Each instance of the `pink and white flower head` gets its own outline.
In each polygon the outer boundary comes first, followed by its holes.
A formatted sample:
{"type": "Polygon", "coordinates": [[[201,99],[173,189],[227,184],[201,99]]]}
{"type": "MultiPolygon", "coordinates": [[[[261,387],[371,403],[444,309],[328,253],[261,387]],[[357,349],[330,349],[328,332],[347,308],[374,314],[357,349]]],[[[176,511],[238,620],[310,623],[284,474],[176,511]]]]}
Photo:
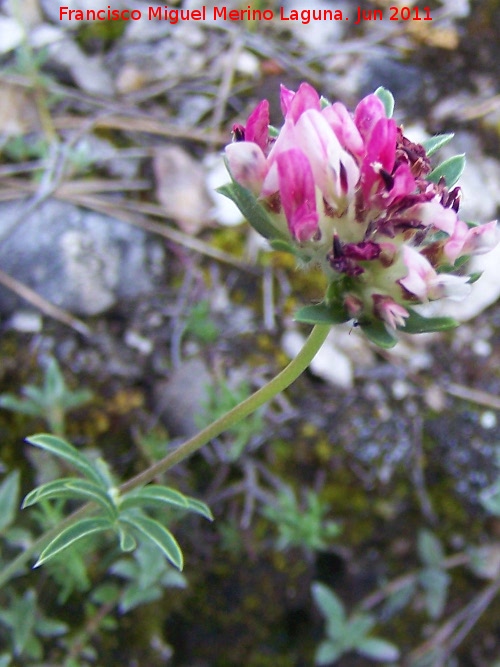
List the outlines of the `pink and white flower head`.
{"type": "Polygon", "coordinates": [[[303,308],[296,319],[313,322],[339,322],[354,318],[369,336],[380,344],[393,345],[395,329],[412,332],[444,328],[451,325],[442,318],[426,320],[413,310],[414,306],[445,297],[462,298],[469,292],[469,277],[456,274],[466,256],[486,252],[498,243],[495,221],[479,226],[468,225],[458,217],[461,192],[455,183],[464,166],[464,156],[452,158],[433,170],[428,158],[454,135],[441,135],[421,144],[411,142],[391,117],[393,102],[390,92],[381,89],[361,100],[352,114],[339,102],[330,105],[310,84],[302,83],[296,93],[281,86],[281,104],[284,122],[279,132],[269,126],[269,103],[264,100],[254,110],[246,124],[233,126],[234,142],[226,147],[227,166],[234,181],[221,191],[235,201],[252,225],[278,247],[288,249],[305,262],[319,263],[328,275],[329,287],[323,304],[303,308]]]}

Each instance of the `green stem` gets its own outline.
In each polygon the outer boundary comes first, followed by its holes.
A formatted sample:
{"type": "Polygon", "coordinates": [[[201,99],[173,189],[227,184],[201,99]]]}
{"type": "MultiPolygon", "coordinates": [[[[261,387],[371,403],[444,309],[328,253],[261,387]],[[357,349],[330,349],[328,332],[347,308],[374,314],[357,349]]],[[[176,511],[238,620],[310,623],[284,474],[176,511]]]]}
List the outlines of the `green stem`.
{"type": "MultiPolygon", "coordinates": [[[[135,488],[146,484],[187,458],[213,439],[245,418],[288,387],[306,370],[325,340],[330,329],[330,325],[316,325],[298,354],[282,371],[263,387],[181,445],[174,451],[125,483],[119,489],[121,495],[135,488]]],[[[40,551],[61,531],[95,509],[93,503],[89,503],[67,517],[56,526],[44,534],[0,572],[0,587],[14,575],[19,572],[27,561],[40,551]]]]}
{"type": "Polygon", "coordinates": [[[191,455],[217,436],[231,428],[288,387],[306,370],[325,340],[330,329],[330,325],[316,325],[296,357],[276,376],[260,389],[184,443],[171,453],[122,485],[120,489],[120,493],[126,493],[137,487],[142,486],[150,482],[159,475],[165,472],[191,455]]]}

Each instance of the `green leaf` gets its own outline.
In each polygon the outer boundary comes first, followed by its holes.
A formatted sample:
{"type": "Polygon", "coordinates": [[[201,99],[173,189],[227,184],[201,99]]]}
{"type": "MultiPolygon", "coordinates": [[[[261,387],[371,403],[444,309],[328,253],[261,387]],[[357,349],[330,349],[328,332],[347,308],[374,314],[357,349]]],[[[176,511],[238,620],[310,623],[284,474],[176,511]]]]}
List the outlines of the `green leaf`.
{"type": "Polygon", "coordinates": [[[442,147],[449,143],[454,136],[454,133],[446,133],[444,134],[437,135],[427,139],[423,140],[421,143],[429,157],[442,147]]]}
{"type": "Polygon", "coordinates": [[[135,550],[137,546],[137,543],[135,539],[130,533],[123,525],[119,525],[120,548],[124,552],[131,552],[135,550]]]}
{"type": "Polygon", "coordinates": [[[483,273],[483,271],[476,271],[478,272],[474,272],[468,276],[469,280],[468,279],[468,284],[472,284],[471,285],[478,281],[481,277],[483,273]]]}
{"type": "Polygon", "coordinates": [[[182,570],[183,564],[183,556],[180,547],[172,534],[163,526],[157,521],[143,515],[138,516],[132,515],[120,515],[120,521],[132,526],[143,536],[155,544],[172,564],[180,570],[182,570]]]}
{"type": "Polygon", "coordinates": [[[411,600],[415,592],[416,584],[415,586],[414,580],[400,589],[395,591],[389,595],[383,607],[383,616],[388,619],[392,617],[407,606],[411,600]]]}
{"type": "Polygon", "coordinates": [[[38,434],[25,438],[29,443],[53,454],[63,459],[97,484],[105,488],[102,478],[86,456],[82,454],[73,446],[64,440],[56,436],[48,434],[38,434]]]}
{"type": "Polygon", "coordinates": [[[315,664],[321,666],[325,665],[329,665],[336,662],[338,658],[342,655],[343,651],[341,647],[334,642],[329,640],[324,640],[319,646],[316,652],[315,659],[315,664]]]}
{"type": "Polygon", "coordinates": [[[35,592],[28,589],[23,597],[17,600],[13,606],[13,626],[12,624],[14,651],[15,655],[20,655],[31,638],[35,624],[36,606],[37,606],[35,592]]]}
{"type": "Polygon", "coordinates": [[[290,253],[297,257],[301,257],[301,253],[299,249],[294,246],[291,242],[280,239],[270,239],[270,244],[273,249],[277,251],[290,253]]]}
{"type": "Polygon", "coordinates": [[[328,587],[317,582],[312,584],[311,591],[315,602],[324,616],[329,626],[334,629],[333,637],[339,637],[344,631],[346,620],[344,607],[339,597],[328,587]],[[338,633],[334,630],[338,628],[338,633]]]}
{"type": "Polygon", "coordinates": [[[50,397],[54,401],[60,400],[63,396],[66,389],[64,379],[56,359],[50,358],[45,372],[44,383],[44,388],[46,397],[50,397]]]}
{"type": "Polygon", "coordinates": [[[331,324],[331,325],[344,323],[350,319],[349,315],[346,313],[345,309],[331,305],[330,306],[323,302],[322,303],[303,307],[298,310],[294,316],[294,321],[312,324],[331,324]]]}
{"type": "Polygon", "coordinates": [[[37,567],[55,556],[76,542],[90,535],[110,530],[113,526],[109,519],[102,517],[94,517],[81,520],[62,531],[57,537],[52,540],[42,552],[34,567],[37,567]]]}
{"type": "Polygon", "coordinates": [[[0,667],[9,667],[9,666],[11,663],[11,656],[7,654],[4,654],[0,655],[0,667]]]}
{"type": "Polygon", "coordinates": [[[500,516],[500,481],[497,484],[484,490],[480,494],[480,501],[484,508],[491,514],[496,516],[500,516]]]}
{"type": "Polygon", "coordinates": [[[459,323],[455,319],[448,317],[436,317],[428,318],[421,315],[414,310],[408,309],[410,316],[405,319],[405,326],[400,329],[403,332],[411,334],[415,334],[429,332],[444,331],[457,327],[459,323]]]}
{"type": "Polygon", "coordinates": [[[26,495],[22,505],[23,509],[41,501],[57,498],[61,498],[71,500],[76,498],[96,502],[108,512],[114,519],[117,515],[117,511],[111,499],[106,492],[103,491],[101,487],[90,481],[77,478],[62,478],[44,484],[36,488],[26,495]]]}
{"type": "Polygon", "coordinates": [[[12,523],[16,514],[19,502],[19,471],[15,470],[5,478],[0,486],[0,533],[12,523]]]}
{"type": "Polygon", "coordinates": [[[441,616],[446,603],[447,593],[450,579],[448,574],[441,569],[435,568],[427,568],[419,574],[419,580],[425,591],[425,599],[427,611],[431,619],[435,620],[441,616]]]}
{"type": "Polygon", "coordinates": [[[281,238],[286,241],[288,240],[286,236],[279,232],[272,223],[268,215],[262,206],[251,192],[233,180],[232,182],[217,189],[218,192],[233,201],[247,220],[257,232],[267,239],[272,239],[281,238]]]}
{"type": "Polygon", "coordinates": [[[376,89],[374,94],[381,100],[384,105],[385,111],[387,118],[391,118],[393,114],[395,102],[392,93],[388,90],[382,87],[376,89]]]}
{"type": "Polygon", "coordinates": [[[204,517],[210,521],[213,521],[214,517],[209,507],[203,502],[198,500],[191,497],[186,497],[187,503],[188,501],[188,506],[189,510],[195,513],[199,514],[204,517]]]}
{"type": "Polygon", "coordinates": [[[37,619],[36,624],[36,632],[39,636],[44,637],[58,637],[63,635],[67,633],[69,629],[68,625],[62,621],[52,619],[43,617],[37,619]]]}
{"type": "Polygon", "coordinates": [[[127,613],[138,606],[150,603],[162,597],[163,591],[160,586],[156,587],[142,588],[137,582],[128,586],[121,597],[119,608],[121,613],[127,613]]]}
{"type": "Polygon", "coordinates": [[[359,613],[352,617],[346,625],[345,627],[344,642],[354,648],[358,646],[359,642],[372,630],[375,625],[375,619],[372,615],[359,613]]]}
{"type": "Polygon", "coordinates": [[[465,167],[465,154],[461,154],[449,158],[442,163],[427,175],[427,180],[436,183],[438,183],[441,177],[444,177],[446,186],[450,188],[456,183],[462,174],[465,167]]]}
{"type": "Polygon", "coordinates": [[[438,568],[441,567],[445,556],[441,542],[433,533],[428,530],[423,529],[419,531],[417,545],[418,552],[421,559],[424,564],[430,567],[438,568]]]}
{"type": "Polygon", "coordinates": [[[359,325],[366,336],[371,342],[380,347],[385,349],[389,349],[395,346],[398,341],[395,335],[387,329],[381,321],[374,321],[369,323],[359,323],[359,325]]]}
{"type": "Polygon", "coordinates": [[[356,650],[363,655],[374,660],[382,662],[390,661],[394,661],[398,659],[400,653],[397,647],[393,644],[383,639],[367,637],[358,643],[356,650]]]}
{"type": "Polygon", "coordinates": [[[11,411],[36,417],[43,416],[41,413],[40,407],[30,400],[24,399],[20,399],[11,394],[2,394],[0,397],[0,407],[11,411]]]}
{"type": "Polygon", "coordinates": [[[152,484],[135,491],[130,492],[123,497],[120,504],[120,509],[125,510],[134,507],[138,507],[151,506],[155,507],[168,505],[183,509],[188,509],[189,505],[186,497],[181,493],[165,486],[152,484]]]}

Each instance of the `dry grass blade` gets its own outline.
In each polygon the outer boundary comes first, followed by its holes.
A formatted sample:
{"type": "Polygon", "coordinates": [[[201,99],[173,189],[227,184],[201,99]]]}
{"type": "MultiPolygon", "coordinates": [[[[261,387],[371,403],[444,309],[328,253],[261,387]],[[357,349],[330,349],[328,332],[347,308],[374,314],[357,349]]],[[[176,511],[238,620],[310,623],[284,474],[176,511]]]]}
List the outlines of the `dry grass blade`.
{"type": "Polygon", "coordinates": [[[166,217],[161,208],[154,205],[131,202],[117,204],[97,196],[72,195],[68,196],[61,196],[60,198],[78,205],[109,215],[147,231],[161,236],[177,244],[211,258],[257,276],[261,274],[260,270],[256,267],[248,264],[236,257],[215,248],[200,240],[173,229],[163,224],[155,222],[143,217],[144,213],[162,217],[166,217]]]}
{"type": "Polygon", "coordinates": [[[0,283],[46,315],[70,327],[79,333],[87,337],[91,335],[91,331],[83,322],[66,311],[48,301],[33,290],[24,284],[9,275],[0,269],[0,283]]]}
{"type": "MultiPolygon", "coordinates": [[[[227,134],[195,128],[188,128],[171,124],[163,120],[158,120],[145,115],[138,116],[106,115],[93,119],[93,126],[97,129],[112,129],[133,132],[141,132],[171,138],[182,139],[212,145],[224,145],[228,140],[227,134]]],[[[82,122],[80,117],[72,116],[61,116],[53,120],[56,130],[71,130],[78,129],[82,122]]]]}
{"type": "Polygon", "coordinates": [[[446,387],[446,392],[451,395],[494,410],[500,410],[500,398],[487,392],[470,388],[459,384],[453,383],[446,387]]]}

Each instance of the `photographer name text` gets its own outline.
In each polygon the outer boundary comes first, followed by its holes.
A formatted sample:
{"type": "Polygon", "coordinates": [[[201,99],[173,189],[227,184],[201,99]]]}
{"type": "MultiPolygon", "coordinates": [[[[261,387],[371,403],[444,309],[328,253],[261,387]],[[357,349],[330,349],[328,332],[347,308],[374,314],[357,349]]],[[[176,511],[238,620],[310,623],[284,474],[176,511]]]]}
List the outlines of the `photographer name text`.
{"type": "Polygon", "coordinates": [[[149,6],[146,10],[130,9],[115,9],[108,5],[106,9],[73,9],[67,6],[59,6],[59,20],[80,21],[138,21],[142,19],[164,21],[173,25],[179,23],[189,21],[206,21],[211,19],[216,21],[251,22],[267,22],[275,20],[300,22],[305,25],[314,22],[347,21],[352,20],[355,25],[369,21],[389,20],[394,21],[432,21],[430,7],[425,7],[392,6],[384,10],[380,9],[368,10],[358,7],[352,15],[348,16],[345,11],[338,9],[288,9],[279,6],[279,11],[268,9],[252,9],[250,5],[245,9],[230,9],[225,6],[215,6],[208,8],[204,5],[198,9],[173,9],[166,6],[149,6]]]}

